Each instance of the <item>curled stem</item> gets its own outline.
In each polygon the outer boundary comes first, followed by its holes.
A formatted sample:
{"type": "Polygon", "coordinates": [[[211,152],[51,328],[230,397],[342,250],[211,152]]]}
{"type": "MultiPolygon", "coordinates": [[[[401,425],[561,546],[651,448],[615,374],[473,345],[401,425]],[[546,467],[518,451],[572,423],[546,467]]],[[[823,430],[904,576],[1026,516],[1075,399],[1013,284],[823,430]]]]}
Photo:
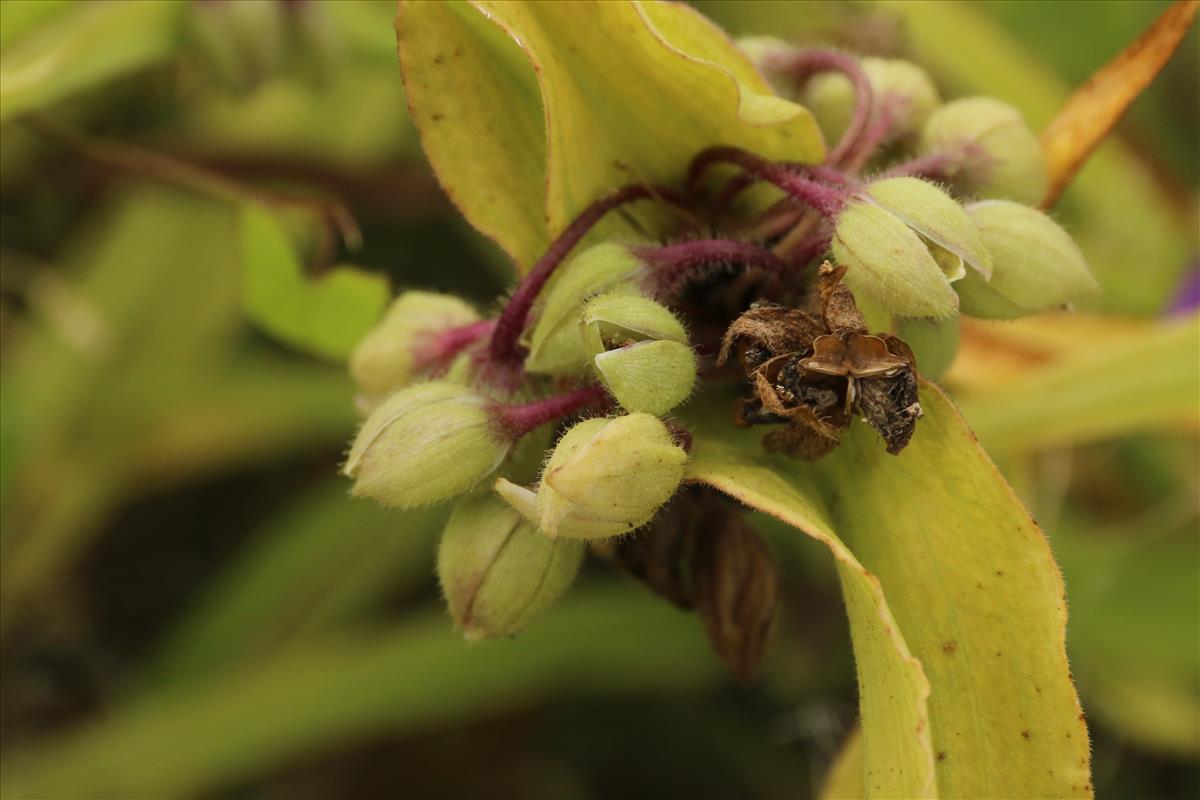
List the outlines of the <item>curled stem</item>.
{"type": "Polygon", "coordinates": [[[751,242],[722,239],[708,239],[682,242],[658,247],[640,247],[635,250],[638,257],[652,268],[652,279],[658,289],[676,285],[696,269],[719,264],[735,264],[745,268],[760,269],[779,274],[785,273],[789,265],[773,252],[751,242]]]}
{"type": "Polygon", "coordinates": [[[567,255],[608,212],[632,201],[649,198],[659,198],[680,204],[678,196],[669,190],[641,184],[624,187],[594,202],[577,217],[554,241],[526,276],[503,309],[496,322],[489,348],[489,354],[492,362],[503,363],[515,361],[518,357],[518,340],[524,328],[534,301],[553,273],[567,255]]]}
{"type": "Polygon", "coordinates": [[[768,57],[766,64],[768,70],[785,74],[800,84],[816,73],[831,71],[842,72],[850,81],[855,95],[855,105],[850,123],[838,143],[827,154],[826,163],[835,166],[843,164],[866,129],[874,100],[869,79],[856,58],[841,51],[829,49],[812,49],[789,53],[778,53],[768,57]]]}
{"type": "Polygon", "coordinates": [[[492,408],[492,419],[502,434],[515,441],[541,426],[588,408],[606,406],[612,401],[606,390],[600,384],[592,384],[561,394],[524,404],[506,405],[498,404],[492,408]]]}

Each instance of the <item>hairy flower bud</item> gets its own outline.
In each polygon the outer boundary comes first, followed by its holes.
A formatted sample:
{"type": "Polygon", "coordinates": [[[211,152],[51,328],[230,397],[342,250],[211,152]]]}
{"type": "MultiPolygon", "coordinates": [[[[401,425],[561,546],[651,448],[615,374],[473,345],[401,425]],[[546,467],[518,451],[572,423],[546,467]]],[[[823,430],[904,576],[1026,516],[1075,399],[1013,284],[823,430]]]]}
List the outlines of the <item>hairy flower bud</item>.
{"type": "Polygon", "coordinates": [[[611,419],[599,418],[581,421],[561,437],[545,467],[536,493],[502,479],[495,484],[498,492],[523,515],[536,522],[547,536],[588,539],[604,538],[627,533],[647,523],[676,490],[682,481],[686,454],[659,419],[643,412],[611,419]]]}
{"type": "Polygon", "coordinates": [[[896,215],[869,199],[853,200],[838,217],[832,242],[832,251],[837,262],[847,268],[843,282],[859,297],[864,297],[890,314],[918,317],[947,317],[957,312],[958,300],[947,276],[925,240],[896,215]]]}
{"type": "Polygon", "coordinates": [[[607,242],[584,250],[556,272],[545,288],[537,310],[537,318],[529,335],[529,352],[525,362],[525,369],[534,373],[560,375],[585,372],[590,366],[590,358],[584,349],[578,328],[584,303],[593,296],[610,291],[624,283],[628,294],[638,293],[628,284],[646,268],[627,246],[607,242]]]}
{"type": "Polygon", "coordinates": [[[429,351],[433,338],[440,332],[477,321],[479,316],[466,302],[454,296],[418,291],[409,291],[401,294],[393,301],[382,319],[358,344],[349,359],[349,369],[367,404],[373,407],[389,393],[408,384],[429,366],[428,359],[436,354],[429,351]]]}
{"type": "Polygon", "coordinates": [[[490,399],[457,384],[442,381],[415,385],[394,393],[371,414],[360,428],[343,469],[344,474],[354,479],[353,494],[372,498],[386,506],[407,507],[435,503],[466,491],[492,473],[506,457],[513,443],[494,430],[490,399]]]}
{"type": "Polygon", "coordinates": [[[920,152],[927,154],[944,154],[953,160],[947,172],[962,191],[984,198],[1006,198],[1030,204],[1040,201],[1047,189],[1046,165],[1039,142],[1017,109],[997,99],[986,97],[972,97],[954,101],[938,108],[929,118],[922,133],[920,152]]]}
{"type": "Polygon", "coordinates": [[[437,559],[437,574],[452,617],[467,639],[514,635],[526,628],[560,598],[572,583],[580,567],[585,547],[581,542],[544,537],[515,511],[493,495],[464,498],[457,504],[448,521],[440,542],[437,559]]]}
{"type": "Polygon", "coordinates": [[[628,411],[664,415],[691,395],[696,377],[696,360],[682,323],[665,307],[647,298],[635,295],[610,294],[596,297],[587,303],[582,314],[581,327],[585,350],[592,358],[596,374],[620,405],[628,411]]]}
{"type": "Polygon", "coordinates": [[[984,243],[991,252],[994,268],[990,282],[972,274],[956,285],[961,301],[963,313],[986,318],[1009,319],[1062,305],[1099,289],[1081,253],[1069,234],[1042,212],[1030,207],[1006,200],[990,200],[969,205],[966,210],[978,227],[984,243]]]}
{"type": "Polygon", "coordinates": [[[930,250],[951,282],[961,279],[965,274],[965,264],[986,277],[992,273],[991,259],[974,224],[958,202],[933,184],[913,177],[895,177],[872,182],[867,189],[867,195],[878,205],[889,211],[930,243],[930,250]]]}
{"type": "MultiPolygon", "coordinates": [[[[923,69],[905,60],[868,57],[861,60],[861,65],[871,85],[875,107],[888,113],[890,117],[889,138],[896,139],[907,137],[919,131],[940,101],[937,89],[923,69]]],[[[838,142],[849,126],[855,106],[855,95],[850,79],[840,72],[826,72],[817,75],[806,84],[802,97],[803,104],[811,111],[829,142],[838,142]]]]}

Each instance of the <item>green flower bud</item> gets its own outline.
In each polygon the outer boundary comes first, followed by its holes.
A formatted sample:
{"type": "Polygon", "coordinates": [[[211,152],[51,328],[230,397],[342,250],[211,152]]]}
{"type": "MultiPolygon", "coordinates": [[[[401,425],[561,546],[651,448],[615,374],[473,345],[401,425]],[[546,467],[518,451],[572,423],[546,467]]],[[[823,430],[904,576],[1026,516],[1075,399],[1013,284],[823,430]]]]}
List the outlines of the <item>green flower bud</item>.
{"type": "Polygon", "coordinates": [[[988,97],[972,97],[954,101],[939,108],[931,115],[923,130],[919,151],[925,154],[938,153],[959,154],[960,161],[954,167],[954,179],[962,191],[986,198],[1006,198],[1030,204],[1040,201],[1047,189],[1046,165],[1038,139],[1028,127],[1019,111],[1004,102],[988,97]]]}
{"type": "Polygon", "coordinates": [[[943,375],[953,362],[957,352],[960,336],[960,321],[957,316],[943,319],[913,318],[896,318],[895,323],[895,335],[910,347],[915,357],[916,365],[922,376],[934,380],[943,375]]]}
{"type": "Polygon", "coordinates": [[[624,292],[633,294],[637,291],[629,284],[646,268],[627,246],[611,243],[606,243],[589,248],[558,269],[545,288],[537,310],[537,320],[530,331],[525,369],[534,373],[560,375],[585,372],[589,368],[590,358],[584,350],[578,330],[584,303],[595,295],[610,291],[624,283],[624,292]]]}
{"type": "Polygon", "coordinates": [[[468,640],[514,635],[525,629],[559,599],[574,581],[586,549],[583,543],[566,539],[551,539],[542,535],[516,512],[495,496],[484,495],[462,499],[452,512],[440,541],[437,558],[437,574],[452,617],[468,640]]]}
{"type": "MultiPolygon", "coordinates": [[[[871,85],[876,108],[885,107],[893,120],[888,134],[891,139],[905,138],[919,131],[940,101],[939,93],[925,71],[909,61],[869,57],[861,60],[861,65],[871,85]]],[[[812,112],[828,142],[838,142],[849,126],[855,105],[855,94],[850,80],[841,72],[826,72],[815,76],[806,84],[802,97],[803,104],[812,112]]]]}
{"type": "Polygon", "coordinates": [[[382,319],[355,348],[349,359],[350,372],[362,393],[365,405],[374,407],[389,393],[406,385],[418,377],[425,366],[421,360],[421,350],[436,333],[478,321],[478,315],[467,303],[456,297],[420,291],[409,291],[401,294],[393,301],[382,319]]]}
{"type": "Polygon", "coordinates": [[[695,384],[697,369],[695,356],[690,346],[672,341],[643,341],[597,355],[594,360],[596,372],[607,389],[624,409],[631,412],[643,412],[657,416],[666,414],[690,397],[695,384]]]}
{"type": "Polygon", "coordinates": [[[947,317],[957,312],[958,299],[946,275],[924,240],[897,216],[869,200],[859,200],[850,203],[838,217],[832,242],[832,251],[838,263],[848,268],[843,280],[856,297],[865,297],[867,303],[895,315],[918,317],[947,317]]]}
{"type": "Polygon", "coordinates": [[[647,523],[680,486],[687,456],[660,419],[644,412],[611,419],[600,418],[581,421],[562,436],[545,467],[537,493],[501,479],[495,489],[524,516],[535,520],[547,536],[589,539],[605,538],[627,533],[647,523]]]}
{"type": "Polygon", "coordinates": [[[373,498],[385,506],[406,507],[435,503],[466,491],[496,470],[513,444],[494,431],[490,412],[491,400],[458,384],[441,381],[415,385],[396,392],[375,409],[360,428],[342,472],[355,480],[351,494],[373,498]]]}
{"type": "Polygon", "coordinates": [[[689,341],[684,326],[669,309],[653,300],[639,295],[627,294],[606,294],[594,298],[586,304],[581,315],[581,325],[586,353],[592,357],[629,341],[664,340],[685,343],[689,341]]]}
{"type": "Polygon", "coordinates": [[[867,195],[935,246],[929,248],[950,281],[960,280],[965,274],[964,263],[986,277],[992,274],[991,260],[976,228],[959,203],[932,183],[912,177],[897,177],[876,181],[868,186],[867,195]]]}
{"type": "Polygon", "coordinates": [[[585,351],[592,356],[596,374],[622,407],[629,412],[641,411],[658,416],[665,414],[690,396],[696,379],[696,360],[682,323],[665,307],[647,298],[635,295],[610,295],[596,297],[585,305],[581,322],[585,351]]]}
{"type": "Polygon", "coordinates": [[[994,269],[990,282],[973,273],[956,285],[964,313],[983,318],[1008,319],[1063,305],[1099,289],[1081,252],[1068,233],[1042,212],[1030,207],[1006,200],[989,200],[967,206],[967,212],[979,228],[984,243],[991,253],[994,269]]]}

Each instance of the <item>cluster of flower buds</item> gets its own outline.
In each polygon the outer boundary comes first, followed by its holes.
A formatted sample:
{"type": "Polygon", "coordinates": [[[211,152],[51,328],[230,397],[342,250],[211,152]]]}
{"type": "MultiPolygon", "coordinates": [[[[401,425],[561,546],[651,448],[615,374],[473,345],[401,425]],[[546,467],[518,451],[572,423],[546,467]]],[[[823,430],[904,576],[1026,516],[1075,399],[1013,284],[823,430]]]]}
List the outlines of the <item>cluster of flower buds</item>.
{"type": "Polygon", "coordinates": [[[625,245],[604,244],[582,251],[556,271],[529,310],[532,323],[518,326],[521,384],[513,388],[504,377],[513,367],[488,360],[504,320],[481,320],[473,308],[455,297],[415,291],[401,294],[351,355],[350,370],[359,388],[359,408],[367,415],[345,461],[343,473],[354,480],[352,492],[391,507],[406,508],[458,499],[442,537],[437,569],[450,611],[468,639],[516,634],[553,603],[572,582],[583,555],[584,541],[625,535],[648,523],[681,485],[688,452],[663,417],[688,398],[697,379],[697,359],[681,320],[651,296],[666,254],[625,245]],[[520,468],[511,457],[526,434],[555,424],[561,432],[532,487],[515,482],[520,468]],[[564,385],[576,387],[563,393],[527,400],[564,385]],[[600,414],[568,425],[581,412],[600,414]]]}
{"type": "MultiPolygon", "coordinates": [[[[686,582],[665,579],[684,569],[676,558],[661,557],[658,573],[629,536],[643,536],[683,483],[690,444],[685,406],[700,381],[743,380],[751,389],[736,406],[733,424],[775,426],[763,439],[767,450],[805,458],[822,458],[858,418],[872,427],[893,455],[906,448],[922,417],[919,373],[934,378],[955,356],[958,314],[1005,319],[1065,305],[1097,288],[1079,250],[1064,230],[1037,208],[1047,182],[1038,142],[1017,111],[996,99],[971,98],[944,103],[931,77],[913,63],[757,42],[752,52],[769,75],[808,105],[831,144],[823,164],[774,161],[734,147],[714,147],[698,153],[675,187],[627,186],[597,200],[562,231],[491,320],[454,296],[404,292],[357,348],[350,363],[365,420],[343,466],[355,493],[398,508],[454,501],[438,554],[438,572],[451,614],[468,638],[515,635],[553,603],[573,581],[586,547],[605,549],[624,564],[637,551],[649,586],[701,612],[715,648],[739,675],[748,676],[761,658],[774,604],[774,584],[767,551],[751,533],[730,522],[723,535],[688,547],[686,582]],[[610,241],[578,246],[602,216],[634,201],[654,201],[680,212],[669,243],[610,241]],[[535,470],[521,441],[537,430],[551,443],[535,470]],[[774,187],[745,202],[732,200],[757,181],[774,187]]],[[[674,504],[685,512],[694,491],[674,504]]],[[[675,543],[695,537],[659,533],[675,543]]]]}
{"type": "Polygon", "coordinates": [[[795,49],[775,40],[753,40],[748,51],[777,86],[808,106],[831,145],[825,165],[774,163],[731,148],[715,148],[699,155],[693,166],[693,178],[712,163],[731,163],[745,171],[740,180],[767,181],[787,194],[772,210],[779,223],[760,228],[783,236],[773,249],[796,266],[813,264],[826,253],[847,269],[844,278],[873,328],[899,335],[914,331],[914,349],[926,375],[933,376],[952,359],[957,340],[957,315],[1007,319],[1066,306],[1098,290],[1079,249],[1056,222],[1032,205],[1041,201],[1047,189],[1046,165],[1038,140],[1017,109],[995,98],[972,97],[943,102],[933,81],[918,65],[902,60],[855,56],[841,51],[795,49]]]}

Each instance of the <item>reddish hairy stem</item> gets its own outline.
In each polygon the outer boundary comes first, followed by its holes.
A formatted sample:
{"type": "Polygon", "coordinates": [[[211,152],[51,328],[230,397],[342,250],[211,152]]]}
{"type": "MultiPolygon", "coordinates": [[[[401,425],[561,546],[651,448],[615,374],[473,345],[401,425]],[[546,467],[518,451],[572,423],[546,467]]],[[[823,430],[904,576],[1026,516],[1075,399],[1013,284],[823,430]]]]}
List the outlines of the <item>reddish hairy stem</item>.
{"type": "Polygon", "coordinates": [[[498,317],[489,348],[490,360],[499,363],[516,361],[518,356],[517,341],[523,331],[534,301],[553,273],[566,256],[604,215],[617,207],[636,200],[657,197],[676,202],[681,202],[676,194],[666,189],[639,184],[624,187],[594,202],[559,235],[525,277],[498,317]]]}
{"type": "Polygon", "coordinates": [[[607,405],[612,401],[604,388],[598,384],[592,384],[566,393],[525,404],[513,405],[495,405],[492,410],[493,421],[504,435],[515,441],[544,424],[554,421],[587,408],[607,405]]]}
{"type": "Polygon", "coordinates": [[[422,343],[415,354],[415,362],[422,368],[443,364],[453,358],[469,346],[491,333],[496,324],[496,320],[481,320],[476,322],[444,330],[431,335],[422,343]]]}
{"type": "Polygon", "coordinates": [[[855,96],[855,105],[851,121],[839,142],[827,155],[825,163],[836,166],[843,163],[863,134],[870,116],[873,103],[873,92],[868,78],[857,59],[841,51],[822,49],[814,49],[787,54],[778,54],[768,57],[766,64],[767,70],[785,73],[799,84],[818,72],[834,71],[841,72],[850,80],[855,96]]]}
{"type": "Polygon", "coordinates": [[[831,217],[837,214],[845,203],[847,192],[844,188],[831,186],[795,173],[797,165],[776,163],[735,147],[714,147],[703,151],[695,157],[689,169],[689,182],[695,182],[707,167],[716,163],[729,163],[740,167],[755,177],[777,186],[793,197],[809,205],[824,216],[831,217]]]}
{"type": "Polygon", "coordinates": [[[869,127],[865,130],[852,150],[846,154],[844,168],[849,173],[857,173],[867,162],[871,156],[886,138],[893,122],[893,116],[887,107],[882,107],[872,119],[869,127]]]}

